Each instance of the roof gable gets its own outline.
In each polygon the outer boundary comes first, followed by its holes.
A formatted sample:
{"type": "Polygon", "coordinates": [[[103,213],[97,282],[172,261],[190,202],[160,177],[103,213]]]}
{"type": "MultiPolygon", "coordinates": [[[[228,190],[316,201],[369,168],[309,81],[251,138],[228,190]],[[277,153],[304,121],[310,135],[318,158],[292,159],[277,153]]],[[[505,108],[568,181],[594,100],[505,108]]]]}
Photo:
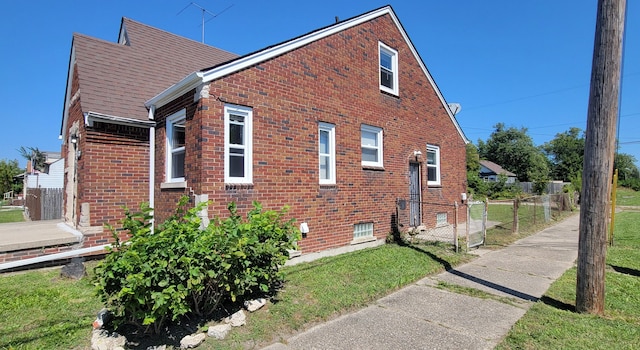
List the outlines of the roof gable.
{"type": "Polygon", "coordinates": [[[459,134],[465,143],[469,143],[467,139],[440,91],[414,46],[390,5],[369,12],[308,33],[292,39],[237,58],[232,61],[212,66],[207,69],[196,71],[187,76],[161,93],[152,98],[145,103],[148,107],[153,106],[159,107],[169,102],[200,85],[242,70],[270,59],[284,54],[321,39],[383,16],[389,15],[404,39],[412,54],[418,63],[459,134]]]}
{"type": "MultiPolygon", "coordinates": [[[[504,169],[499,165],[493,162],[486,160],[480,160],[480,165],[496,175],[503,174],[509,177],[516,177],[517,175],[512,172],[509,171],[504,169]]],[[[482,170],[481,173],[483,173],[482,170]]]]}
{"type": "Polygon", "coordinates": [[[134,120],[148,120],[148,114],[144,102],[154,96],[186,75],[205,66],[215,65],[234,59],[237,55],[137,22],[127,18],[122,18],[118,41],[110,42],[77,33],[73,35],[63,116],[61,136],[64,132],[71,96],[71,83],[74,72],[78,77],[81,95],[80,103],[83,114],[91,113],[134,120]]]}

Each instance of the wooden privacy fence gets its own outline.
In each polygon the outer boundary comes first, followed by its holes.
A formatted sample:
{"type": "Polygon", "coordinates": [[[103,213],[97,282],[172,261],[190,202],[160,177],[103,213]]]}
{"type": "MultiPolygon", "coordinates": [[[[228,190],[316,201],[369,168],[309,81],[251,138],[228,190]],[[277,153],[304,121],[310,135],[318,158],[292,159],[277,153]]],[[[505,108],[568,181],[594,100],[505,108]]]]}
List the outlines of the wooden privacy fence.
{"type": "Polygon", "coordinates": [[[63,189],[59,188],[29,188],[27,190],[25,203],[26,211],[31,221],[32,220],[49,220],[62,218],[63,196],[63,189]]]}

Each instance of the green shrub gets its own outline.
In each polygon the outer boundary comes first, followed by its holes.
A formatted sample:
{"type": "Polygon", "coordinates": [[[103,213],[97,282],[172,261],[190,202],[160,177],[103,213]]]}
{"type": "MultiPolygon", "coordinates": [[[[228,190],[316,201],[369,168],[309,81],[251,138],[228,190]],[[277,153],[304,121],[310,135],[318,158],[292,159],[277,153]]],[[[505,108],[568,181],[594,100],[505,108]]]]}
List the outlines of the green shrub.
{"type": "Polygon", "coordinates": [[[158,332],[169,321],[176,321],[182,316],[190,314],[209,315],[216,311],[221,301],[267,293],[283,280],[278,268],[288,259],[288,249],[294,249],[300,234],[293,224],[293,220],[282,221],[287,208],[277,211],[263,211],[257,201],[245,220],[237,214],[235,203],[228,204],[230,216],[225,219],[216,218],[206,228],[201,228],[201,219],[196,215],[207,203],[185,210],[189,197],[182,197],[174,215],[152,232],[150,222],[151,208],[143,204],[140,212],[134,213],[125,208],[125,217],[122,221],[123,227],[131,236],[125,244],[118,241],[116,229],[111,228],[116,241],[104,260],[96,267],[95,282],[100,298],[116,316],[116,324],[129,323],[144,327],[146,332],[158,332]]]}

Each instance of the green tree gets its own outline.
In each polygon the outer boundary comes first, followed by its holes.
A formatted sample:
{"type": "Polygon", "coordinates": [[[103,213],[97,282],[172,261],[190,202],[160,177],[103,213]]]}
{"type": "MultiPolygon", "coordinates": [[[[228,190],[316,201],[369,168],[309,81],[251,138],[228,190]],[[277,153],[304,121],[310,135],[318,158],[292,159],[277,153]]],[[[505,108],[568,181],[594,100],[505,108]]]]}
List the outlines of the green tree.
{"type": "Polygon", "coordinates": [[[561,180],[567,182],[577,178],[582,173],[584,154],[585,141],[584,136],[584,132],[579,128],[573,127],[563,133],[556,134],[555,138],[543,145],[542,149],[550,160],[551,164],[551,175],[553,179],[561,180]]]}
{"type": "Polygon", "coordinates": [[[634,156],[628,154],[622,153],[616,153],[614,160],[614,169],[618,169],[619,179],[622,181],[633,179],[640,179],[640,172],[636,164],[636,160],[634,156]]]}
{"type": "Polygon", "coordinates": [[[471,143],[466,144],[467,176],[467,182],[470,193],[475,194],[481,195],[485,195],[487,191],[487,186],[485,182],[481,179],[479,174],[480,170],[480,160],[477,147],[471,143]]]}
{"type": "Polygon", "coordinates": [[[516,174],[519,181],[524,182],[546,183],[549,178],[549,167],[548,160],[540,148],[535,146],[532,139],[527,133],[527,128],[518,129],[513,127],[506,128],[503,123],[499,123],[494,126],[495,129],[486,142],[479,142],[478,149],[480,158],[489,160],[516,174]]]}
{"type": "Polygon", "coordinates": [[[6,160],[2,159],[4,160],[0,160],[0,193],[5,193],[11,191],[18,193],[22,191],[22,183],[16,180],[15,176],[21,173],[22,171],[19,166],[17,160],[6,160]]]}
{"type": "Polygon", "coordinates": [[[32,162],[33,169],[39,170],[40,171],[44,171],[46,168],[46,157],[44,153],[40,151],[37,147],[29,147],[21,146],[18,151],[22,157],[28,161],[32,162]]]}

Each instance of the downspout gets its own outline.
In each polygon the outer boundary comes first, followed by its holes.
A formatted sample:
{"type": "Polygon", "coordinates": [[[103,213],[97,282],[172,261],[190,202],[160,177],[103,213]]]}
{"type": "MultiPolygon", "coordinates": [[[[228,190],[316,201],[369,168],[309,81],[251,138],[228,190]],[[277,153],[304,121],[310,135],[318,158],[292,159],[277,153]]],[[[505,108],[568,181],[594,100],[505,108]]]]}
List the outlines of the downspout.
{"type": "MultiPolygon", "coordinates": [[[[154,225],[155,221],[153,208],[155,207],[154,203],[155,193],[154,194],[155,185],[155,126],[151,126],[149,129],[149,207],[153,209],[150,213],[151,217],[150,221],[151,225],[150,229],[152,234],[154,231],[154,225]]],[[[155,105],[150,105],[148,119],[154,121],[155,105]]]]}

